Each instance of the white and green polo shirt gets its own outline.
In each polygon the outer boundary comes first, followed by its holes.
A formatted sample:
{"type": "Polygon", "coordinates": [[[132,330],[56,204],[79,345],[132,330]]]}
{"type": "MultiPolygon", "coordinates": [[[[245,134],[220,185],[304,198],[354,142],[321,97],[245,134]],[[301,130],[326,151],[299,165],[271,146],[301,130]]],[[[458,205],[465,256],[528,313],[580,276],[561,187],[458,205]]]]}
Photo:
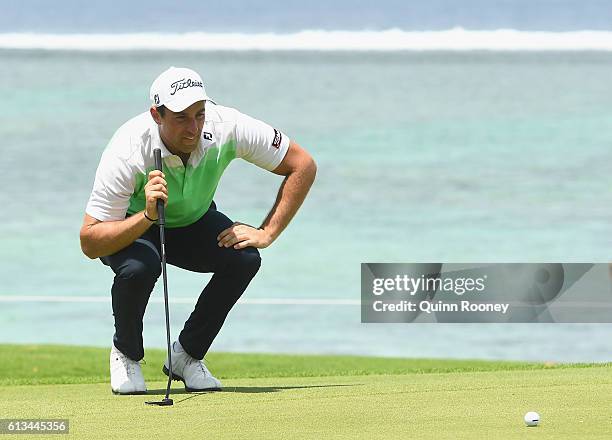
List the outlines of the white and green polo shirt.
{"type": "Polygon", "coordinates": [[[205,120],[199,147],[191,154],[186,167],[179,156],[171,154],[161,140],[157,125],[148,111],[137,116],[127,122],[117,130],[103,153],[97,170],[92,192],[86,208],[86,213],[101,221],[123,220],[127,214],[134,214],[145,209],[145,196],[144,187],[148,179],[148,173],[155,169],[153,150],[160,147],[162,154],[163,170],[168,188],[168,204],[166,210],[166,226],[172,228],[185,226],[195,222],[206,212],[211,203],[220,178],[226,168],[233,159],[241,158],[267,170],[273,170],[281,163],[289,147],[289,137],[267,124],[241,113],[235,109],[215,104],[207,100],[205,110],[205,120]]]}

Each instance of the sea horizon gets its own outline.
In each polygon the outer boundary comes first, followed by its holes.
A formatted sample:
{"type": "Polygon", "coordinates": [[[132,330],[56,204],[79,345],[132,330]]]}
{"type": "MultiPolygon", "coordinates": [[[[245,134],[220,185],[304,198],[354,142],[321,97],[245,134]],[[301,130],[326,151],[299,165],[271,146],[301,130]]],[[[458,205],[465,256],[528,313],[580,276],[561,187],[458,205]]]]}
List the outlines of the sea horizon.
{"type": "MultiPolygon", "coordinates": [[[[293,221],[273,245],[261,251],[263,266],[215,341],[214,350],[362,354],[413,357],[449,357],[526,360],[610,361],[611,324],[492,325],[362,324],[359,318],[360,264],[370,262],[488,262],[605,262],[610,260],[612,205],[608,165],[612,159],[612,92],[608,85],[612,59],[612,10],[602,1],[544,1],[432,0],[426,3],[389,0],[359,6],[356,1],[322,2],[274,1],[260,5],[244,0],[228,3],[185,1],[181,7],[158,0],[102,3],[85,7],[77,0],[25,0],[5,5],[0,20],[0,90],[6,110],[0,128],[4,146],[1,172],[9,184],[0,252],[2,342],[91,344],[104,346],[112,342],[113,324],[109,300],[113,271],[81,254],[78,234],[100,156],[118,126],[149,108],[149,84],[170,65],[191,67],[200,73],[213,100],[273,125],[312,153],[319,167],[316,183],[293,221]]],[[[214,199],[220,210],[234,220],[259,225],[273,204],[280,177],[235,160],[224,174],[214,199]]],[[[179,331],[209,276],[168,268],[173,335],[179,331]]],[[[158,285],[145,319],[146,346],[164,347],[164,314],[158,285]]]]}

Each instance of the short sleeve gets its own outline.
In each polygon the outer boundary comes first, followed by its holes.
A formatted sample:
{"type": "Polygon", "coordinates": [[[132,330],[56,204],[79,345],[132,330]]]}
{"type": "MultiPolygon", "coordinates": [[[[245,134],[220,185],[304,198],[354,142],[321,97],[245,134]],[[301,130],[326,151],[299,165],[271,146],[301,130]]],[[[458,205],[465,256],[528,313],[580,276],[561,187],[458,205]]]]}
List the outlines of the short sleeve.
{"type": "Polygon", "coordinates": [[[113,151],[107,148],[104,152],[101,159],[97,170],[93,187],[86,209],[86,213],[95,218],[101,221],[108,221],[123,220],[127,212],[134,189],[135,185],[135,175],[132,171],[127,161],[116,156],[113,151]]]}
{"type": "Polygon", "coordinates": [[[288,150],[290,140],[286,135],[277,129],[261,121],[246,115],[239,113],[236,120],[236,156],[267,170],[272,171],[280,164],[288,150]]]}

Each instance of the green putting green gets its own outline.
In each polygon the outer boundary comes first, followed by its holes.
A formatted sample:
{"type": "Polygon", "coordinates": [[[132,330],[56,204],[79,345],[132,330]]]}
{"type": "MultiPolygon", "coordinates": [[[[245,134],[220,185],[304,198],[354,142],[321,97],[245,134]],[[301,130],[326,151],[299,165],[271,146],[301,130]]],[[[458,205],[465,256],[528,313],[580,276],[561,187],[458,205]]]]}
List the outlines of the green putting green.
{"type": "Polygon", "coordinates": [[[173,382],[174,407],[145,406],[144,401],[161,399],[165,391],[165,382],[160,372],[163,350],[147,351],[144,372],[150,392],[145,396],[116,396],[111,393],[107,371],[108,349],[55,346],[0,346],[0,381],[2,393],[0,412],[3,418],[65,418],[70,420],[70,438],[104,439],[113,438],[288,438],[292,439],[329,438],[429,438],[433,439],[526,438],[550,439],[609,438],[612,431],[612,365],[551,365],[531,363],[394,359],[338,356],[316,356],[211,354],[208,365],[224,384],[224,392],[184,394],[181,383],[173,382]],[[530,410],[538,411],[542,417],[540,426],[528,429],[523,422],[523,414],[530,410]]]}

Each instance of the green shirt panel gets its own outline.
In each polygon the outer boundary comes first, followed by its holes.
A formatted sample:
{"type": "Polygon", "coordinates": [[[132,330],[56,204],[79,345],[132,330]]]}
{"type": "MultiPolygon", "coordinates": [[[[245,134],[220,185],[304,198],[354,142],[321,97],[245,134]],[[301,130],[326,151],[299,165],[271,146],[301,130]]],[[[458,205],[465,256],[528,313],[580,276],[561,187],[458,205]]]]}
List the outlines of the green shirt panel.
{"type": "MultiPolygon", "coordinates": [[[[212,147],[207,149],[199,163],[194,167],[188,163],[187,167],[180,166],[176,167],[168,167],[163,159],[162,171],[165,175],[168,191],[168,204],[165,211],[166,227],[171,228],[184,227],[197,221],[208,209],[212,201],[221,176],[229,164],[236,156],[236,142],[232,140],[219,147],[212,147]]],[[[144,187],[148,179],[148,173],[154,169],[147,169],[145,174],[138,173],[136,177],[135,189],[130,199],[128,214],[132,215],[145,209],[146,204],[144,187]]]]}

